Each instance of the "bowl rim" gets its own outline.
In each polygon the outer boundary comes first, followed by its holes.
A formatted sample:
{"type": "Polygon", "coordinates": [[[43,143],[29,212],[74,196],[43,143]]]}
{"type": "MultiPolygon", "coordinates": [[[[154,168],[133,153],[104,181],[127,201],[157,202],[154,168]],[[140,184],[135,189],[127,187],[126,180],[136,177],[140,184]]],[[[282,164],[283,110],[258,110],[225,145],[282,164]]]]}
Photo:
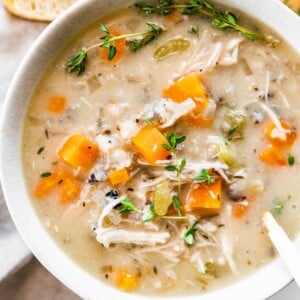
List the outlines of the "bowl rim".
{"type": "MultiPolygon", "coordinates": [[[[124,293],[104,283],[87,272],[64,253],[47,232],[42,222],[37,215],[29,197],[23,176],[23,167],[21,154],[23,133],[22,126],[27,105],[22,105],[25,99],[29,99],[37,80],[41,74],[40,70],[47,65],[48,59],[53,57],[58,48],[62,49],[65,44],[64,38],[71,40],[80,29],[107,11],[109,7],[117,7],[123,3],[130,2],[125,0],[114,0],[113,4],[108,0],[92,0],[78,2],[49,25],[33,44],[18,69],[11,84],[2,108],[0,126],[0,178],[6,203],[15,224],[23,239],[36,257],[55,277],[84,299],[97,299],[100,295],[109,299],[129,299],[138,300],[159,298],[161,297],[124,293]],[[34,62],[35,68],[31,67],[34,62]],[[17,182],[18,188],[14,187],[17,182]]],[[[249,276],[221,289],[201,295],[203,300],[224,299],[238,299],[242,294],[244,299],[261,299],[269,297],[287,285],[292,279],[278,258],[249,276]]],[[[218,0],[216,1],[247,12],[249,16],[254,16],[262,22],[271,27],[281,36],[285,37],[286,42],[300,54],[300,29],[300,18],[278,0],[249,0],[245,1],[235,0],[218,0]]],[[[295,239],[296,246],[300,248],[300,236],[295,239]]],[[[195,299],[200,295],[190,295],[188,299],[195,299]]],[[[165,296],[160,299],[169,298],[165,296]]]]}

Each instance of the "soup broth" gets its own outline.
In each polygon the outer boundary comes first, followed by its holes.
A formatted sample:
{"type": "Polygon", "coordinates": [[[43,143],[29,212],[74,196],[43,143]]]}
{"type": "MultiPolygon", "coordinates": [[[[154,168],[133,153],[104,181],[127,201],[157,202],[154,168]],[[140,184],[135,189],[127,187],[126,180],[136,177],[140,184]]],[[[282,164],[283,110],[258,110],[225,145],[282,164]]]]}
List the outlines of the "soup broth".
{"type": "Polygon", "coordinates": [[[300,72],[299,57],[279,38],[279,43],[268,42],[276,36],[255,21],[236,11],[239,22],[251,28],[257,28],[269,38],[252,41],[235,30],[221,30],[212,26],[210,20],[200,14],[188,15],[176,10],[167,15],[145,14],[130,5],[104,17],[81,32],[49,66],[40,80],[30,101],[24,124],[24,171],[29,193],[42,222],[59,245],[82,267],[103,281],[125,291],[152,294],[202,293],[223,286],[243,277],[269,262],[276,255],[261,221],[264,212],[271,211],[292,239],[299,229],[300,169],[299,161],[300,145],[298,136],[300,105],[300,72]],[[76,68],[69,72],[74,64],[63,67],[76,51],[104,41],[101,36],[110,38],[135,33],[107,44],[108,50],[98,46],[85,52],[77,53],[84,62],[84,69],[76,68]]]}

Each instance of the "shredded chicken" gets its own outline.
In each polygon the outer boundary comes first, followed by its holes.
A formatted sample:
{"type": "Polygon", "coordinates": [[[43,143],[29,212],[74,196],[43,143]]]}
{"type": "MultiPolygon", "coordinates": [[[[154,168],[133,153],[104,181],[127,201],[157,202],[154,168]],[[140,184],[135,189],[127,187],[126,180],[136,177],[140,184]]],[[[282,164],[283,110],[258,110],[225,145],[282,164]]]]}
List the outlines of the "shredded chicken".
{"type": "Polygon", "coordinates": [[[123,243],[141,245],[153,245],[165,243],[170,238],[170,234],[166,231],[158,232],[134,231],[127,230],[123,229],[108,228],[108,229],[101,228],[97,228],[95,232],[96,232],[96,237],[97,241],[104,245],[105,248],[109,247],[113,243],[123,243]]]}
{"type": "Polygon", "coordinates": [[[192,99],[188,99],[180,103],[178,103],[166,99],[162,99],[158,102],[156,102],[147,107],[145,114],[145,118],[151,120],[157,118],[159,122],[161,128],[166,128],[171,126],[181,117],[187,114],[193,110],[196,106],[195,102],[192,99]]]}
{"type": "Polygon", "coordinates": [[[238,57],[239,46],[242,41],[244,41],[245,40],[241,37],[236,37],[238,38],[234,38],[228,41],[223,48],[223,50],[219,59],[218,62],[219,65],[226,65],[228,66],[237,63],[238,57]]]}
{"type": "Polygon", "coordinates": [[[283,128],[279,119],[275,113],[265,104],[261,102],[259,103],[262,108],[269,116],[271,120],[272,120],[278,131],[278,135],[282,140],[286,140],[286,134],[291,132],[289,131],[291,130],[283,128]]]}
{"type": "MultiPolygon", "coordinates": [[[[237,63],[238,57],[239,45],[244,39],[240,37],[233,38],[225,42],[213,42],[212,38],[206,30],[205,30],[202,35],[200,40],[197,44],[190,58],[179,71],[179,74],[197,73],[201,69],[201,73],[210,71],[217,65],[221,65],[228,66],[237,63]]],[[[181,75],[179,75],[175,78],[177,78],[181,75]]]]}

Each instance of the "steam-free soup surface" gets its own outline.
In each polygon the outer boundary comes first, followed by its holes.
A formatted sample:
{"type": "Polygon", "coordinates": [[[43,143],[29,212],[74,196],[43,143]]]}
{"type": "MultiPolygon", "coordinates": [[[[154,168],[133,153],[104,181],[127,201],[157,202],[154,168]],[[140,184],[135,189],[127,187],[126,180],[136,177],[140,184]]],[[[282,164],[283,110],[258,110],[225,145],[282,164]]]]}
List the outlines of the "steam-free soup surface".
{"type": "MultiPolygon", "coordinates": [[[[48,67],[30,101],[24,124],[24,170],[29,193],[43,223],[58,244],[80,265],[101,280],[128,292],[159,294],[201,293],[223,286],[254,272],[276,255],[261,221],[264,211],[271,211],[292,239],[299,228],[300,171],[299,166],[300,145],[298,136],[300,103],[298,97],[300,93],[300,70],[298,57],[281,41],[274,47],[262,40],[249,41],[236,31],[224,31],[213,28],[209,20],[199,16],[182,15],[179,11],[167,16],[144,15],[133,7],[122,9],[94,23],[74,39],[48,67]],[[130,51],[134,38],[142,39],[145,35],[123,39],[111,44],[117,51],[112,61],[107,59],[108,52],[99,46],[88,51],[84,72],[79,75],[70,72],[63,66],[77,50],[99,42],[99,37],[141,32],[153,33],[153,28],[145,23],[150,22],[159,28],[169,28],[155,39],[135,52],[130,51]],[[99,23],[106,25],[109,32],[102,32],[98,27],[99,23]]],[[[237,13],[239,21],[250,27],[257,23],[237,13]]],[[[268,29],[260,27],[262,33],[269,35],[268,29]]]]}

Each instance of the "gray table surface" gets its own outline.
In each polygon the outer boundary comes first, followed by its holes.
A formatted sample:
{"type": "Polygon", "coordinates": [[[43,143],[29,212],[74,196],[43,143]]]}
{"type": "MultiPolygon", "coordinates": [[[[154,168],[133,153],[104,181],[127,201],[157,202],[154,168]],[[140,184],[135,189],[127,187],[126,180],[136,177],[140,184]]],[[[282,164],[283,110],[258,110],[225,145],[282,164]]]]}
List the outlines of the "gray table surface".
{"type": "MultiPolygon", "coordinates": [[[[50,274],[32,255],[19,236],[12,222],[3,199],[2,193],[0,189],[0,300],[33,300],[38,299],[42,300],[55,299],[74,300],[79,298],[50,274]]],[[[9,84],[22,58],[32,43],[48,24],[43,23],[27,21],[14,17],[7,13],[0,3],[0,64],[1,68],[0,77],[0,109],[1,109],[9,84]]],[[[268,300],[279,300],[283,299],[294,300],[300,300],[300,292],[294,282],[276,295],[268,300]]]]}

